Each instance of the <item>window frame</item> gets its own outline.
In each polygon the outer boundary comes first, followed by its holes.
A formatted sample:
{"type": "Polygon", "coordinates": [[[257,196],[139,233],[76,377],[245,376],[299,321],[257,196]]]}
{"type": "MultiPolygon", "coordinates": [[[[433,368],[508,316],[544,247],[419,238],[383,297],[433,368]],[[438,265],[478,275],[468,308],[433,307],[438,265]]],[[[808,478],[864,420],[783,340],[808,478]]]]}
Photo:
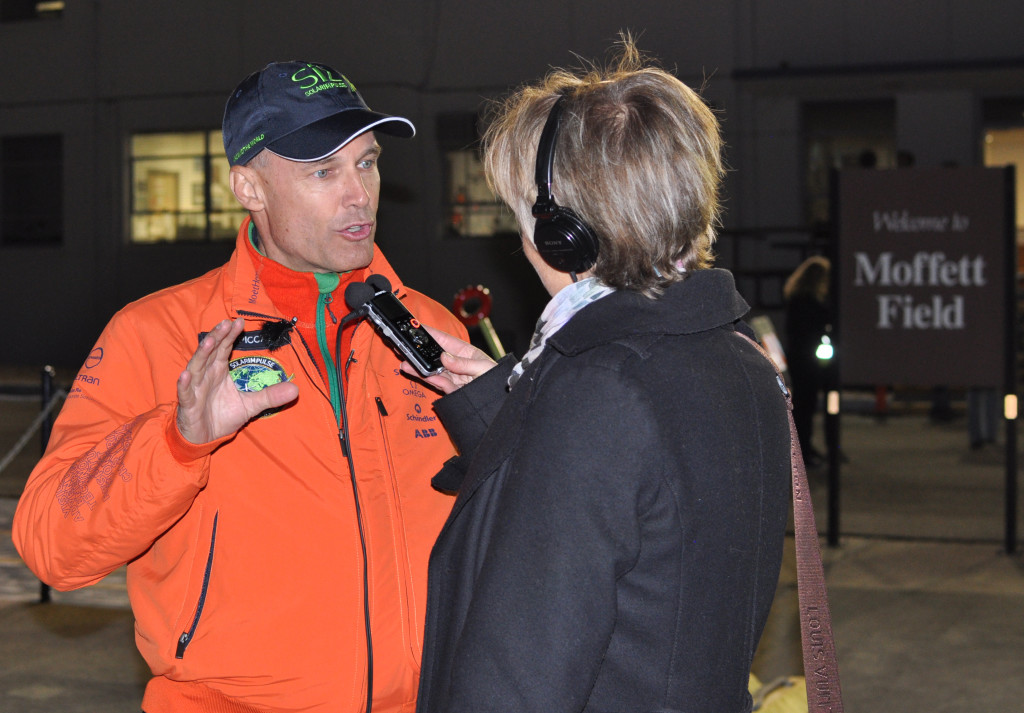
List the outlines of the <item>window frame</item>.
{"type": "MultiPolygon", "coordinates": [[[[247,214],[230,193],[229,175],[230,167],[223,153],[220,129],[197,129],[147,130],[134,131],[128,136],[126,154],[128,184],[125,237],[126,243],[133,246],[160,244],[214,244],[234,240],[238,225],[247,214]],[[158,167],[161,163],[167,164],[166,176],[173,198],[166,207],[139,208],[140,201],[151,202],[152,178],[139,176],[140,166],[158,167]],[[202,152],[185,150],[178,152],[137,153],[136,140],[145,137],[166,137],[170,140],[183,140],[193,135],[202,137],[202,152]],[[179,186],[183,173],[173,170],[173,164],[189,161],[202,170],[184,174],[186,186],[179,186]],[[157,235],[147,235],[143,226],[148,224],[157,235]],[[222,194],[218,202],[214,197],[215,190],[222,194]],[[181,201],[182,193],[189,195],[190,200],[181,201]]],[[[161,173],[150,168],[149,172],[154,178],[161,173]]]]}
{"type": "Polygon", "coordinates": [[[0,246],[7,248],[40,247],[59,247],[65,242],[65,208],[64,179],[66,159],[65,154],[65,138],[62,133],[48,132],[35,134],[20,133],[0,135],[0,246]],[[39,142],[53,139],[51,146],[26,147],[34,156],[29,159],[10,159],[12,143],[21,140],[39,142]],[[17,225],[19,221],[26,225],[33,224],[54,227],[44,234],[34,236],[27,232],[12,231],[9,226],[17,225]],[[27,175],[28,179],[19,182],[21,189],[14,200],[8,205],[8,181],[14,183],[19,168],[27,175]],[[32,216],[37,215],[53,215],[50,220],[33,221],[32,216]],[[26,184],[39,190],[33,192],[25,190],[26,184]],[[41,208],[37,212],[31,208],[41,208]]]}
{"type": "Polygon", "coordinates": [[[441,202],[443,213],[443,233],[446,238],[461,239],[485,239],[520,234],[512,211],[491,192],[484,179],[480,140],[480,116],[473,112],[447,112],[437,116],[437,138],[442,164],[441,202]],[[491,230],[480,229],[489,223],[491,230]]]}

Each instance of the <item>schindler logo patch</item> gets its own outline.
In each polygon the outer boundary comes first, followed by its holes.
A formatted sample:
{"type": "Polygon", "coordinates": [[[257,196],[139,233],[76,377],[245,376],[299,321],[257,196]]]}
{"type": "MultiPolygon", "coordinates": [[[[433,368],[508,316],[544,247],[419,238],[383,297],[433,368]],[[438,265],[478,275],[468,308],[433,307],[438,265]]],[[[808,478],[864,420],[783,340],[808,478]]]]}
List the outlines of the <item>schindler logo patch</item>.
{"type": "Polygon", "coordinates": [[[229,362],[229,374],[238,390],[244,392],[257,392],[269,386],[290,380],[282,366],[275,360],[265,356],[247,356],[229,362]]]}

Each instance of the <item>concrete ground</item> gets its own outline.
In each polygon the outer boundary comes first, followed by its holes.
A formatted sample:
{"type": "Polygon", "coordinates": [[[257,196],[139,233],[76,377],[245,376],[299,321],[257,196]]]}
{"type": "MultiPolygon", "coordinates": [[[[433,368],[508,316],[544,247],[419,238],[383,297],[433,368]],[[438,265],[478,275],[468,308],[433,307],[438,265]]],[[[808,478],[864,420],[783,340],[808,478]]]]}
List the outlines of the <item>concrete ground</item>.
{"type": "MultiPolygon", "coordinates": [[[[851,713],[967,713],[1024,710],[1024,560],[1019,553],[1008,554],[1005,547],[1004,455],[1000,445],[970,450],[962,411],[947,422],[932,423],[921,403],[893,402],[887,418],[881,419],[854,396],[841,423],[842,448],[847,460],[841,467],[840,546],[823,548],[845,707],[851,713]]],[[[36,438],[30,454],[15,460],[0,476],[0,713],[137,711],[148,672],[133,646],[132,622],[121,569],[93,588],[54,594],[51,604],[38,604],[39,585],[16,556],[10,541],[10,521],[19,488],[39,450],[36,438]]],[[[791,537],[773,610],[754,663],[754,672],[764,681],[802,670],[791,537]]],[[[0,459],[4,456],[39,409],[39,396],[0,400],[0,459]]],[[[810,473],[819,531],[826,532],[826,473],[818,469],[810,473]]]]}

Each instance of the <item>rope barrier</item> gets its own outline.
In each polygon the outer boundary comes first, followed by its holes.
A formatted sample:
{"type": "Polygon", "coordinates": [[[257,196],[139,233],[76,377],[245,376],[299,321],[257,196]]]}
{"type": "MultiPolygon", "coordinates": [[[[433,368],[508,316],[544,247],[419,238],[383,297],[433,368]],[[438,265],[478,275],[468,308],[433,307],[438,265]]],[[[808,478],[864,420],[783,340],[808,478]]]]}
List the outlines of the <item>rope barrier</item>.
{"type": "Polygon", "coordinates": [[[39,399],[38,388],[32,393],[5,393],[0,390],[0,402],[7,401],[15,401],[19,402],[26,401],[35,401],[39,399]]]}
{"type": "Polygon", "coordinates": [[[60,400],[66,396],[67,392],[63,390],[58,390],[36,417],[28,429],[19,439],[11,450],[0,461],[0,473],[2,473],[9,464],[21,451],[50,414],[60,400]]]}

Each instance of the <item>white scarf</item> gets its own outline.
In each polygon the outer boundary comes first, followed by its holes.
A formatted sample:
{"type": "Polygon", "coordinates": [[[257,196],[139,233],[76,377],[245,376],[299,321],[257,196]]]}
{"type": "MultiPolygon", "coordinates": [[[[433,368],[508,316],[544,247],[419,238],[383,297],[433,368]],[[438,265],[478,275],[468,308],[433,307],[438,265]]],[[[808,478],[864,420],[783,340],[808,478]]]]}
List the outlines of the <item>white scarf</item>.
{"type": "Polygon", "coordinates": [[[590,277],[568,285],[558,292],[548,303],[538,321],[527,352],[521,361],[516,364],[508,379],[508,387],[512,387],[530,364],[534,362],[543,350],[549,337],[555,333],[563,326],[583,307],[615,291],[615,289],[601,282],[595,277],[590,277]]]}

